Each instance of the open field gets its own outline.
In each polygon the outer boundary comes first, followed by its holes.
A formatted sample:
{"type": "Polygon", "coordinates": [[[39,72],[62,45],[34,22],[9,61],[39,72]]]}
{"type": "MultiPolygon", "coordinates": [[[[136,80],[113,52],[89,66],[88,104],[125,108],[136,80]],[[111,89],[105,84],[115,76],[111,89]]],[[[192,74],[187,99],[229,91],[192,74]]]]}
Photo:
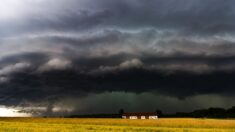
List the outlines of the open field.
{"type": "Polygon", "coordinates": [[[206,119],[202,119],[180,118],[162,118],[158,120],[136,120],[114,119],[81,119],[71,118],[73,119],[67,118],[0,118],[0,131],[6,131],[11,132],[15,131],[26,132],[58,132],[63,131],[67,132],[74,131],[94,132],[117,131],[130,132],[134,131],[141,132],[169,132],[173,131],[182,132],[199,132],[203,131],[208,132],[235,132],[235,120],[228,120],[206,119]]]}

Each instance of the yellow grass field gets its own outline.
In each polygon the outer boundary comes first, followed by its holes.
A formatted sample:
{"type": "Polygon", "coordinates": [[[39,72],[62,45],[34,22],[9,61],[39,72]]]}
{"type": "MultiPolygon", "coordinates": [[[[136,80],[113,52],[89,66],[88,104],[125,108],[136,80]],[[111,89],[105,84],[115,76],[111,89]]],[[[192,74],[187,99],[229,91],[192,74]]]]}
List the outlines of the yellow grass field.
{"type": "Polygon", "coordinates": [[[71,118],[73,119],[67,118],[0,118],[0,131],[13,132],[17,131],[22,132],[110,132],[108,131],[115,132],[175,132],[173,131],[180,132],[235,132],[235,120],[228,120],[206,119],[202,119],[180,118],[162,118],[158,120],[137,120],[115,119],[83,119],[71,118]]]}

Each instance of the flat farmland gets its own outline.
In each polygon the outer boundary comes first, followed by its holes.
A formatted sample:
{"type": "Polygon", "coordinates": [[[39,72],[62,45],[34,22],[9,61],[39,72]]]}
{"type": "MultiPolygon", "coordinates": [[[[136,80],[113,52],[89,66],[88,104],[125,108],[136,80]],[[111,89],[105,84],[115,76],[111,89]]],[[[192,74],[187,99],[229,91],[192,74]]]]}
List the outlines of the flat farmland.
{"type": "Polygon", "coordinates": [[[91,118],[87,119],[79,118],[0,118],[0,131],[15,132],[15,131],[24,132],[107,132],[111,131],[116,132],[235,132],[235,120],[224,119],[204,119],[182,118],[161,118],[158,120],[138,120],[116,119],[96,119],[91,118]]]}

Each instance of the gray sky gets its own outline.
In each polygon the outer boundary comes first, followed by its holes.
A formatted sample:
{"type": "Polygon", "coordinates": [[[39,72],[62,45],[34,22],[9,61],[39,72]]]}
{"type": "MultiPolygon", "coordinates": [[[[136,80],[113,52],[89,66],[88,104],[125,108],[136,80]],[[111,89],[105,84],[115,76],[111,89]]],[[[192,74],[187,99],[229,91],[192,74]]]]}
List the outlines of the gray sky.
{"type": "Polygon", "coordinates": [[[235,41],[234,37],[235,25],[235,17],[234,0],[122,0],[72,0],[1,0],[0,5],[0,106],[23,109],[22,112],[30,112],[36,115],[96,113],[116,113],[121,107],[129,111],[154,111],[159,108],[164,112],[189,111],[196,109],[211,107],[231,107],[235,104],[232,100],[235,93],[233,80],[235,79],[235,41]]]}

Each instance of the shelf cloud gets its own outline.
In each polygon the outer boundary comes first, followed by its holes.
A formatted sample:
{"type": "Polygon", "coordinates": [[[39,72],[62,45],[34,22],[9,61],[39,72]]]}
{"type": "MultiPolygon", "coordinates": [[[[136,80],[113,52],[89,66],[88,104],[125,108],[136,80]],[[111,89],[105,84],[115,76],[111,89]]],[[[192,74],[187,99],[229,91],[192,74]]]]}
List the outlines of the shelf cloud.
{"type": "MultiPolygon", "coordinates": [[[[165,100],[170,98],[183,102],[190,98],[205,96],[225,100],[234,96],[235,62],[235,41],[234,36],[235,32],[235,10],[233,6],[235,1],[231,0],[162,0],[151,0],[147,1],[137,0],[118,0],[114,1],[104,0],[97,1],[93,0],[10,0],[0,3],[0,99],[0,104],[7,106],[25,106],[24,103],[33,106],[40,104],[51,108],[46,109],[51,115],[53,107],[60,102],[67,103],[69,99],[75,102],[86,98],[88,103],[84,109],[89,113],[94,106],[101,104],[103,100],[94,105],[94,101],[88,100],[99,96],[106,96],[115,102],[118,98],[113,96],[112,92],[119,93],[118,96],[128,97],[133,96],[136,108],[145,105],[137,103],[138,94],[144,94],[154,96],[150,102],[159,96],[165,100]]],[[[84,110],[77,110],[77,104],[70,103],[76,105],[74,112],[84,112],[84,110]]],[[[232,105],[232,103],[225,105],[221,103],[217,105],[225,107],[232,105]]],[[[112,112],[115,110],[108,109],[99,112],[112,112]]],[[[171,103],[170,109],[177,104],[171,103]]],[[[205,106],[198,103],[199,108],[205,106]]],[[[189,104],[187,110],[193,108],[189,104]]],[[[155,106],[162,105],[159,101],[155,106]]]]}

